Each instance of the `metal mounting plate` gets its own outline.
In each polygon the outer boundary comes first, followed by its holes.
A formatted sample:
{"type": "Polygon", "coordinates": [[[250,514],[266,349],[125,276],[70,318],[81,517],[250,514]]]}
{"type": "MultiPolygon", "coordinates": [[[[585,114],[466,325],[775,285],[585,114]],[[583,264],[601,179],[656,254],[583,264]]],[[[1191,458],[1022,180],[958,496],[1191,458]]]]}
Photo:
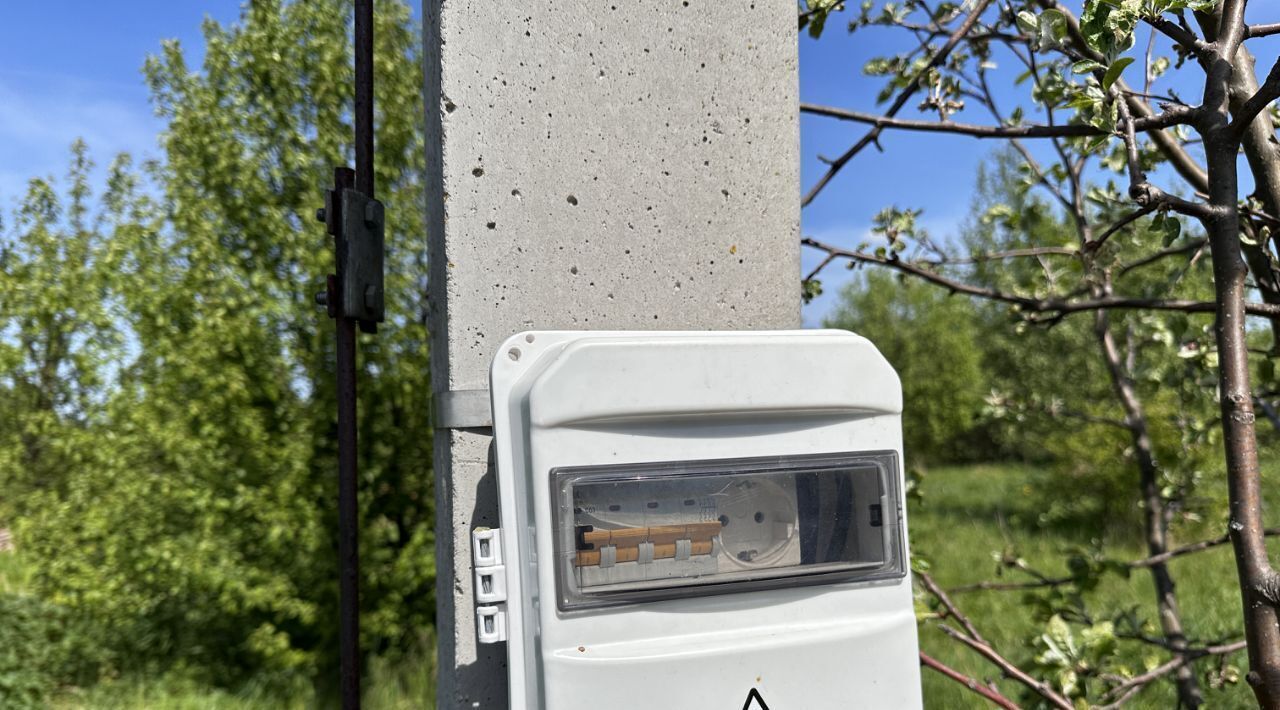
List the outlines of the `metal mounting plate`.
{"type": "Polygon", "coordinates": [[[385,318],[383,268],[385,214],[382,203],[355,190],[343,189],[341,195],[342,236],[346,239],[345,259],[339,272],[342,276],[341,291],[341,304],[343,315],[370,324],[383,322],[385,318]]]}
{"type": "Polygon", "coordinates": [[[434,394],[435,406],[435,429],[468,429],[493,427],[493,419],[489,391],[481,389],[471,390],[451,390],[434,394]]]}

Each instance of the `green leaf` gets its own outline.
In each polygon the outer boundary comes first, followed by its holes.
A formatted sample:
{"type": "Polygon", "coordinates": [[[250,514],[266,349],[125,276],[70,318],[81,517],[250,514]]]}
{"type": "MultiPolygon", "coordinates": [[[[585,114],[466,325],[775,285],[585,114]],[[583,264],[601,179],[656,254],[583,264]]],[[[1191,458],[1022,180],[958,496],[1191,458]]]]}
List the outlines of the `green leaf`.
{"type": "Polygon", "coordinates": [[[1039,19],[1034,13],[1025,10],[1017,13],[1016,20],[1017,27],[1025,34],[1033,36],[1037,36],[1039,31],[1039,19]]]}
{"type": "Polygon", "coordinates": [[[1165,247],[1169,247],[1173,242],[1177,240],[1181,233],[1181,222],[1178,218],[1168,217],[1163,222],[1163,228],[1164,234],[1162,242],[1165,247]]]}
{"type": "Polygon", "coordinates": [[[1072,74],[1085,74],[1105,68],[1105,65],[1093,60],[1086,59],[1074,63],[1071,68],[1072,74]]]}
{"type": "Polygon", "coordinates": [[[1120,77],[1124,69],[1135,61],[1133,57],[1120,57],[1111,64],[1107,69],[1102,80],[1102,85],[1104,90],[1109,90],[1112,86],[1120,77]]]}
{"type": "Polygon", "coordinates": [[[1050,9],[1044,11],[1039,18],[1038,44],[1041,50],[1059,48],[1068,35],[1068,27],[1065,15],[1057,10],[1050,9]]]}

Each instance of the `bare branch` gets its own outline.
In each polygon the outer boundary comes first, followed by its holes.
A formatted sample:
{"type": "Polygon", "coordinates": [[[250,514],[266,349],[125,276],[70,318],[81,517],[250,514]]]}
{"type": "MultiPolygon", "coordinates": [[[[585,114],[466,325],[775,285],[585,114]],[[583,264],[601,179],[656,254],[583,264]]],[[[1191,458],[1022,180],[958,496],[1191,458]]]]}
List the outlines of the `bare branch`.
{"type": "Polygon", "coordinates": [[[1104,708],[1114,708],[1122,704],[1148,684],[1195,660],[1209,656],[1230,654],[1247,648],[1245,640],[1197,649],[1187,649],[1185,653],[1147,672],[1134,677],[1108,691],[1103,697],[1103,701],[1112,701],[1104,708]]]}
{"type": "Polygon", "coordinates": [[[1279,58],[1270,71],[1266,79],[1256,92],[1248,99],[1235,114],[1231,125],[1237,136],[1241,135],[1253,121],[1255,117],[1265,109],[1280,96],[1280,60],[1279,58]]]}
{"type": "Polygon", "coordinates": [[[1159,188],[1146,182],[1139,183],[1129,187],[1129,196],[1139,205],[1156,209],[1163,207],[1179,213],[1205,221],[1211,220],[1219,216],[1220,209],[1209,204],[1187,200],[1165,192],[1159,188]]]}
{"type": "MultiPolygon", "coordinates": [[[[1230,542],[1230,536],[1225,534],[1219,537],[1182,546],[1157,555],[1127,563],[1130,568],[1143,568],[1163,563],[1176,558],[1226,544],[1230,542]]],[[[1275,536],[1280,535],[1280,528],[1267,528],[1264,532],[1265,536],[1275,536]]]]}
{"type": "Polygon", "coordinates": [[[1056,577],[1037,580],[1032,580],[1016,582],[1006,582],[984,581],[952,587],[949,591],[956,594],[967,593],[978,591],[1019,591],[1060,586],[1071,582],[1073,578],[1069,577],[1056,577]]]}
{"type": "MultiPolygon", "coordinates": [[[[1074,578],[1069,576],[1059,577],[1041,576],[1034,580],[1009,582],[983,581],[952,587],[949,591],[954,594],[982,591],[1021,591],[1059,586],[1070,583],[1074,578]]],[[[1125,566],[1131,569],[1141,569],[1164,563],[1177,558],[1221,546],[1231,542],[1228,534],[1219,537],[1184,545],[1150,557],[1126,562],[1125,566]]],[[[1280,528],[1267,528],[1264,534],[1269,537],[1280,536],[1280,528]]]]}
{"type": "Polygon", "coordinates": [[[1022,684],[1055,706],[1064,710],[1071,710],[1072,706],[1070,702],[1047,685],[1018,668],[991,647],[964,614],[960,612],[956,606],[927,573],[916,572],[915,576],[927,590],[937,598],[944,610],[942,618],[952,617],[965,628],[963,632],[941,623],[936,626],[949,636],[974,650],[1001,669],[1005,676],[1022,684]]]}
{"type": "MultiPolygon", "coordinates": [[[[970,13],[952,33],[945,44],[931,57],[928,63],[918,72],[917,76],[922,76],[943,63],[952,51],[977,22],[992,0],[978,0],[970,13]]],[[[810,204],[835,175],[860,151],[877,140],[882,127],[873,128],[848,150],[832,162],[827,171],[802,199],[802,207],[810,204]]],[[[894,117],[916,92],[920,86],[919,81],[913,81],[903,89],[885,114],[889,118],[894,117]]]]}
{"type": "Polygon", "coordinates": [[[922,651],[918,653],[922,665],[936,671],[946,677],[957,682],[996,705],[1007,710],[1019,710],[1019,706],[1011,700],[1000,694],[995,690],[981,684],[974,679],[959,672],[934,659],[922,651]]]}
{"type": "Polygon", "coordinates": [[[1054,706],[1063,710],[1071,710],[1072,706],[1068,700],[1056,692],[1045,683],[1036,679],[1018,668],[987,644],[976,640],[945,624],[938,624],[937,627],[951,638],[969,647],[998,667],[1008,677],[1026,686],[1054,706]]]}
{"type": "Polygon", "coordinates": [[[802,280],[803,282],[807,282],[811,281],[818,276],[821,271],[828,265],[837,258],[836,254],[828,253],[826,257],[806,276],[802,280]]]}
{"type": "Polygon", "coordinates": [[[1155,211],[1155,207],[1147,206],[1143,206],[1127,215],[1123,218],[1115,223],[1096,239],[1085,244],[1085,249],[1092,251],[1096,251],[1112,236],[1142,217],[1155,211]]]}
{"type": "Polygon", "coordinates": [[[1269,36],[1276,34],[1280,34],[1280,23],[1272,23],[1273,24],[1250,25],[1247,30],[1247,38],[1253,38],[1269,36]]]}
{"type": "MultiPolygon", "coordinates": [[[[877,129],[888,128],[928,132],[952,133],[979,138],[1035,138],[1080,137],[1107,135],[1106,131],[1084,124],[1051,125],[1029,124],[1014,126],[995,126],[895,118],[891,115],[881,115],[814,104],[802,103],[800,109],[802,113],[818,115],[872,125],[877,129]]],[[[1195,121],[1198,109],[1188,106],[1170,106],[1160,114],[1135,120],[1134,129],[1140,132],[1157,130],[1180,124],[1189,124],[1195,121]]]]}
{"type": "Polygon", "coordinates": [[[1115,90],[1113,94],[1123,127],[1122,135],[1126,149],[1126,159],[1130,182],[1128,192],[1130,197],[1142,207],[1153,210],[1162,207],[1204,220],[1212,218],[1218,211],[1203,203],[1192,202],[1166,193],[1149,183],[1141,166],[1136,135],[1136,121],[1131,115],[1128,102],[1120,97],[1119,91],[1115,90]]]}
{"type": "Polygon", "coordinates": [[[971,264],[1015,258],[1036,257],[1045,255],[1075,257],[1079,256],[1079,250],[1068,247],[1031,247],[1027,248],[1014,249],[992,252],[979,252],[963,257],[957,257],[946,255],[938,259],[919,262],[938,266],[971,264]]]}
{"type": "Polygon", "coordinates": [[[1122,120],[1123,130],[1122,135],[1126,150],[1126,163],[1130,181],[1130,192],[1133,192],[1134,187],[1146,183],[1146,177],[1141,167],[1135,122],[1129,110],[1127,103],[1116,90],[1113,95],[1117,109],[1122,120]]]}
{"type": "MultiPolygon", "coordinates": [[[[1194,313],[1212,313],[1217,305],[1211,301],[1137,298],[1108,296],[1083,300],[1070,300],[1059,296],[1039,298],[1008,293],[992,288],[972,285],[937,273],[917,264],[889,257],[842,249],[806,237],[801,243],[856,262],[881,265],[900,271],[951,291],[1017,306],[1024,311],[1062,315],[1086,311],[1140,309],[1194,313]]],[[[1245,304],[1246,313],[1259,316],[1280,316],[1280,304],[1250,303],[1245,304]]]]}
{"type": "Polygon", "coordinates": [[[1186,48],[1199,56],[1205,55],[1211,52],[1211,47],[1191,31],[1161,16],[1143,18],[1146,23],[1170,38],[1176,43],[1186,48]]]}
{"type": "Polygon", "coordinates": [[[1173,247],[1167,248],[1121,266],[1117,274],[1117,278],[1123,277],[1133,270],[1149,265],[1167,257],[1197,251],[1207,246],[1207,239],[1201,238],[1173,247]]]}
{"type": "Polygon", "coordinates": [[[941,618],[952,618],[962,625],[966,633],[974,640],[985,643],[985,639],[967,617],[961,613],[948,596],[926,572],[916,572],[916,577],[926,589],[930,593],[934,595],[946,610],[941,618]]]}

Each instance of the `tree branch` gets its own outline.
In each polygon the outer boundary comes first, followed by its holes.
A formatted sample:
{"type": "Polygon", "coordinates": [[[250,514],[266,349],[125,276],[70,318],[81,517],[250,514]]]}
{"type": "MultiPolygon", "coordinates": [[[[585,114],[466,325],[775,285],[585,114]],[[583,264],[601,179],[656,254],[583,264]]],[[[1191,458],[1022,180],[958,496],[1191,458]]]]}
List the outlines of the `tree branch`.
{"type": "Polygon", "coordinates": [[[1244,132],[1257,116],[1280,96],[1280,60],[1279,58],[1270,71],[1266,79],[1256,92],[1250,96],[1235,114],[1231,124],[1232,129],[1237,136],[1242,136],[1244,132]]]}
{"type": "Polygon", "coordinates": [[[964,257],[956,257],[944,255],[940,258],[921,262],[937,266],[971,264],[1014,258],[1035,257],[1048,255],[1074,257],[1079,256],[1079,250],[1068,247],[1029,247],[1025,248],[991,252],[980,252],[964,257]]]}
{"type": "MultiPolygon", "coordinates": [[[[940,66],[965,35],[971,30],[993,0],[978,0],[972,10],[962,23],[952,32],[947,41],[920,71],[916,74],[917,78],[940,66]]],[[[881,128],[875,126],[846,152],[832,162],[826,172],[802,199],[802,207],[810,204],[835,175],[858,153],[868,145],[877,141],[881,128]]],[[[886,113],[886,117],[893,118],[921,86],[918,80],[914,80],[901,91],[886,113]]]]}
{"type": "MultiPolygon", "coordinates": [[[[1185,545],[1157,555],[1127,563],[1130,568],[1143,568],[1163,563],[1176,558],[1226,544],[1230,542],[1230,538],[1227,533],[1219,537],[1185,545]]],[[[1267,528],[1263,534],[1268,537],[1280,535],[1280,528],[1267,528]]]]}
{"type": "Polygon", "coordinates": [[[1207,239],[1202,238],[1193,240],[1182,245],[1167,248],[1121,266],[1116,277],[1121,278],[1133,270],[1143,267],[1167,257],[1201,249],[1207,245],[1207,239]]]}
{"type": "Polygon", "coordinates": [[[1091,251],[1096,251],[1112,236],[1142,217],[1153,212],[1156,208],[1152,206],[1143,206],[1138,209],[1125,216],[1110,227],[1095,240],[1085,243],[1084,248],[1091,251]]]}
{"type": "Polygon", "coordinates": [[[1007,710],[1019,710],[1019,706],[1011,700],[992,689],[981,684],[974,679],[959,672],[945,665],[921,651],[919,655],[921,665],[936,671],[946,677],[957,682],[996,705],[1007,710]]]}
{"type": "Polygon", "coordinates": [[[1005,676],[1022,684],[1061,710],[1072,710],[1072,704],[1046,684],[1034,678],[1014,665],[991,647],[985,640],[965,615],[961,612],[928,574],[923,572],[916,572],[915,576],[927,590],[937,598],[944,610],[942,618],[952,617],[966,630],[960,631],[940,622],[937,627],[949,636],[974,650],[1002,670],[1005,676]]]}
{"type": "Polygon", "coordinates": [[[934,595],[946,610],[942,618],[951,617],[961,624],[968,635],[974,640],[985,643],[985,639],[967,617],[959,611],[952,601],[931,576],[923,572],[916,572],[916,577],[926,589],[930,593],[934,595]]]}
{"type": "Polygon", "coordinates": [[[1105,708],[1118,707],[1148,684],[1176,670],[1186,664],[1207,656],[1230,654],[1247,648],[1245,640],[1197,649],[1189,649],[1183,654],[1147,672],[1134,677],[1108,691],[1103,697],[1103,701],[1111,701],[1105,708]]]}
{"type": "MultiPolygon", "coordinates": [[[[952,587],[949,591],[956,594],[978,591],[1017,591],[1060,586],[1071,582],[1074,578],[1070,576],[1063,577],[1043,577],[1033,580],[1014,582],[1004,582],[984,581],[952,587]]],[[[1125,566],[1131,569],[1141,569],[1164,563],[1177,558],[1221,546],[1230,542],[1230,536],[1226,534],[1219,537],[1188,544],[1145,558],[1124,562],[1125,566]]],[[[1264,534],[1269,537],[1280,536],[1280,528],[1267,528],[1264,534]]]]}
{"type": "Polygon", "coordinates": [[[1187,200],[1165,192],[1159,188],[1146,182],[1129,186],[1129,196],[1139,205],[1156,209],[1163,207],[1182,214],[1204,221],[1213,219],[1219,215],[1220,209],[1209,204],[1187,200]]]}
{"type": "Polygon", "coordinates": [[[1068,577],[1058,577],[1016,582],[1004,582],[984,581],[952,587],[949,592],[959,594],[980,591],[1021,591],[1025,590],[1059,586],[1069,583],[1074,578],[1068,577]]]}
{"type": "MultiPolygon", "coordinates": [[[[948,277],[907,261],[855,251],[841,249],[806,237],[801,243],[856,262],[882,265],[910,275],[954,292],[1015,305],[1025,311],[1063,315],[1085,311],[1104,310],[1142,309],[1191,313],[1213,313],[1217,305],[1210,301],[1173,300],[1107,296],[1083,300],[1071,300],[1060,297],[1037,298],[1008,293],[992,288],[977,286],[948,277]]],[[[1280,304],[1245,303],[1245,311],[1251,315],[1264,316],[1280,316],[1280,304]]]]}
{"type": "MultiPolygon", "coordinates": [[[[978,138],[1042,138],[1083,137],[1107,135],[1106,131],[1084,124],[1049,125],[1029,124],[1014,126],[993,126],[974,124],[894,118],[892,114],[881,115],[814,104],[802,103],[800,109],[802,113],[817,115],[872,125],[876,130],[887,128],[927,132],[953,133],[978,138]]],[[[1134,120],[1134,129],[1139,132],[1158,130],[1181,124],[1193,124],[1197,115],[1197,108],[1188,106],[1169,106],[1159,114],[1134,120]]]]}
{"type": "Polygon", "coordinates": [[[1270,24],[1252,25],[1247,28],[1247,38],[1253,38],[1269,36],[1276,34],[1280,34],[1280,23],[1272,23],[1270,24]]]}
{"type": "Polygon", "coordinates": [[[1061,710],[1072,710],[1073,707],[1068,700],[1056,692],[1045,683],[1036,679],[1017,667],[992,648],[989,644],[976,640],[945,624],[938,624],[937,628],[950,637],[973,650],[999,668],[1008,677],[1022,684],[1061,710]]]}
{"type": "Polygon", "coordinates": [[[1155,29],[1199,56],[1205,55],[1211,52],[1211,47],[1191,31],[1161,16],[1143,18],[1145,22],[1155,29]]]}

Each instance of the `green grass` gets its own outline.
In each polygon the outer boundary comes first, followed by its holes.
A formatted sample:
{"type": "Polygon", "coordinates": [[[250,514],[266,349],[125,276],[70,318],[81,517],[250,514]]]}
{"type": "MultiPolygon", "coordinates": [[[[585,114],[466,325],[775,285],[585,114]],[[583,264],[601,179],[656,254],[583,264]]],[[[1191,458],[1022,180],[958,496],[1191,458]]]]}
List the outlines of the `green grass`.
{"type": "MultiPolygon", "coordinates": [[[[1014,466],[978,466],[931,471],[925,482],[923,501],[910,505],[909,522],[912,549],[932,562],[931,574],[944,588],[996,578],[996,554],[1011,548],[1034,568],[1052,575],[1066,575],[1064,551],[1073,546],[1088,545],[1093,538],[1101,538],[1108,557],[1119,560],[1143,558],[1146,552],[1135,534],[1126,536],[1122,530],[1040,528],[1036,492],[1060,483],[1041,470],[1014,466]]],[[[1241,607],[1231,547],[1224,546],[1174,560],[1171,565],[1189,639],[1235,639],[1241,636],[1241,607]]],[[[1013,661],[1023,664],[1035,653],[1028,644],[1044,627],[1034,619],[1031,608],[1021,603],[1026,592],[988,591],[954,595],[954,600],[992,644],[1013,661]]],[[[1101,617],[1127,607],[1135,607],[1141,616],[1155,623],[1152,584],[1149,574],[1136,570],[1128,579],[1108,574],[1098,588],[1085,595],[1086,603],[1101,617]]],[[[956,669],[979,679],[998,679],[999,673],[986,661],[927,624],[921,627],[921,649],[956,669]]],[[[989,708],[985,701],[956,683],[925,668],[923,681],[927,708],[989,708]]],[[[1244,681],[1217,691],[1201,684],[1212,708],[1256,707],[1244,681]]],[[[1158,682],[1129,703],[1134,707],[1176,707],[1172,684],[1158,682]]],[[[1169,655],[1136,642],[1124,642],[1122,646],[1138,666],[1145,655],[1167,660],[1169,655]]],[[[1008,681],[998,681],[1004,693],[1015,700],[1021,697],[1021,688],[1008,681]]],[[[1174,542],[1185,543],[1217,535],[1206,525],[1202,535],[1174,542]]],[[[1228,660],[1243,671],[1247,664],[1242,652],[1228,660]]],[[[1006,573],[1006,580],[1023,580],[1028,578],[1006,573]]],[[[1198,663],[1201,669],[1212,661],[1198,663]]]]}
{"type": "MultiPolygon", "coordinates": [[[[127,677],[116,681],[104,682],[87,689],[69,689],[60,695],[54,705],[57,710],[304,710],[334,706],[333,702],[320,702],[313,688],[304,682],[268,685],[254,682],[234,692],[200,685],[175,676],[158,678],[127,677]]],[[[433,658],[421,655],[412,655],[395,662],[374,658],[368,669],[361,706],[370,710],[428,710],[434,707],[433,658]]]]}
{"type": "MultiPolygon", "coordinates": [[[[177,673],[160,677],[143,677],[131,676],[100,682],[88,688],[67,688],[58,693],[52,705],[56,710],[310,710],[332,706],[333,702],[322,702],[311,684],[302,680],[291,682],[251,682],[235,691],[211,687],[194,682],[177,673]]],[[[427,636],[418,651],[393,660],[386,658],[372,658],[366,671],[362,707],[372,710],[429,710],[434,707],[434,676],[435,662],[434,639],[427,636]]],[[[17,552],[0,553],[0,594],[21,594],[29,591],[31,568],[17,552]]]]}

